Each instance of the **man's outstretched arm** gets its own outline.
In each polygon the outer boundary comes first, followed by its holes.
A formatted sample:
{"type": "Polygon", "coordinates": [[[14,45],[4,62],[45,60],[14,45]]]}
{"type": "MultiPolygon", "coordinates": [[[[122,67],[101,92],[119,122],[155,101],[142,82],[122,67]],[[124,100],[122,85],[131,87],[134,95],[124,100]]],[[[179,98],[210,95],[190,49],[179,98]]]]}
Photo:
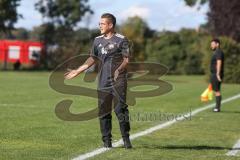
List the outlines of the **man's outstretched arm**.
{"type": "Polygon", "coordinates": [[[64,74],[65,79],[71,79],[77,76],[82,72],[89,68],[90,67],[95,63],[95,59],[93,57],[89,57],[85,62],[85,63],[78,68],[73,70],[71,70],[64,74]]]}

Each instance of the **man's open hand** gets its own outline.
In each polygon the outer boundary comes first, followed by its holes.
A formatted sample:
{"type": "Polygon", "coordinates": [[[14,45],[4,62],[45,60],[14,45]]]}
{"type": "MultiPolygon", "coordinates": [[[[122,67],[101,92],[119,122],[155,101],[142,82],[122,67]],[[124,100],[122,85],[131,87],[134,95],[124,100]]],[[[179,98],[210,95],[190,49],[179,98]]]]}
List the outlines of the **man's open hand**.
{"type": "Polygon", "coordinates": [[[119,69],[115,70],[114,75],[114,81],[116,81],[119,75],[119,70],[117,70],[119,69]]]}
{"type": "Polygon", "coordinates": [[[220,75],[218,74],[216,75],[219,82],[221,82],[222,81],[220,75]]]}
{"type": "Polygon", "coordinates": [[[64,78],[67,79],[71,79],[77,76],[79,73],[77,70],[70,70],[64,74],[64,78]]]}

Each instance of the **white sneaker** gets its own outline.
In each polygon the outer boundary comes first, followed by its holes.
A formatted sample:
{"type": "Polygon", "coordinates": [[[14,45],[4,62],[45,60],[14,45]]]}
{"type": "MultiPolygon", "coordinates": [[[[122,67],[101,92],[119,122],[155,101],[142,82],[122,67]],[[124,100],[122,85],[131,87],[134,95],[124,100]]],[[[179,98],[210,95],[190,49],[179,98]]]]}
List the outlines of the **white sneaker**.
{"type": "Polygon", "coordinates": [[[220,112],[220,109],[216,108],[215,109],[214,107],[213,112],[220,112]]]}

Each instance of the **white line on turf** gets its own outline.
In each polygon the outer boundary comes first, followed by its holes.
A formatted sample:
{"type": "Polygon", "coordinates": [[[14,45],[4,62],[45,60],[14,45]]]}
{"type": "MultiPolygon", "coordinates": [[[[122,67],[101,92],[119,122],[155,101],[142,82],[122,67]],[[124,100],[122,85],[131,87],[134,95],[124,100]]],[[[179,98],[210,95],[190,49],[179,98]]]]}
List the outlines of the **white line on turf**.
{"type": "Polygon", "coordinates": [[[236,156],[239,151],[240,151],[240,138],[230,151],[225,154],[228,156],[236,156]]]}
{"type": "MultiPolygon", "coordinates": [[[[130,138],[132,140],[139,137],[147,135],[153,132],[167,127],[175,123],[183,120],[190,117],[195,115],[203,111],[211,108],[215,106],[215,103],[213,103],[195,110],[179,117],[176,119],[160,124],[145,130],[131,135],[130,138]]],[[[84,160],[88,158],[90,158],[105,152],[112,149],[105,148],[101,147],[103,148],[99,148],[84,154],[80,155],[73,159],[74,160],[84,160]]],[[[237,95],[230,97],[222,101],[222,104],[229,102],[236,99],[240,98],[240,94],[237,94],[237,95]]],[[[113,142],[113,147],[118,147],[122,145],[123,143],[122,139],[114,143],[113,142]]]]}

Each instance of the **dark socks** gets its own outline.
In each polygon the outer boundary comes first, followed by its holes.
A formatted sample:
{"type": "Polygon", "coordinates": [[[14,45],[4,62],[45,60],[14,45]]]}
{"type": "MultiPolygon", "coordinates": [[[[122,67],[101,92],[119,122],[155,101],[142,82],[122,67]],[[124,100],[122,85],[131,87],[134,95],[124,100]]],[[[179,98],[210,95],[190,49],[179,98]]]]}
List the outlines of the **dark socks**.
{"type": "Polygon", "coordinates": [[[221,101],[222,97],[220,96],[216,96],[216,108],[220,110],[221,105],[221,101]]]}

